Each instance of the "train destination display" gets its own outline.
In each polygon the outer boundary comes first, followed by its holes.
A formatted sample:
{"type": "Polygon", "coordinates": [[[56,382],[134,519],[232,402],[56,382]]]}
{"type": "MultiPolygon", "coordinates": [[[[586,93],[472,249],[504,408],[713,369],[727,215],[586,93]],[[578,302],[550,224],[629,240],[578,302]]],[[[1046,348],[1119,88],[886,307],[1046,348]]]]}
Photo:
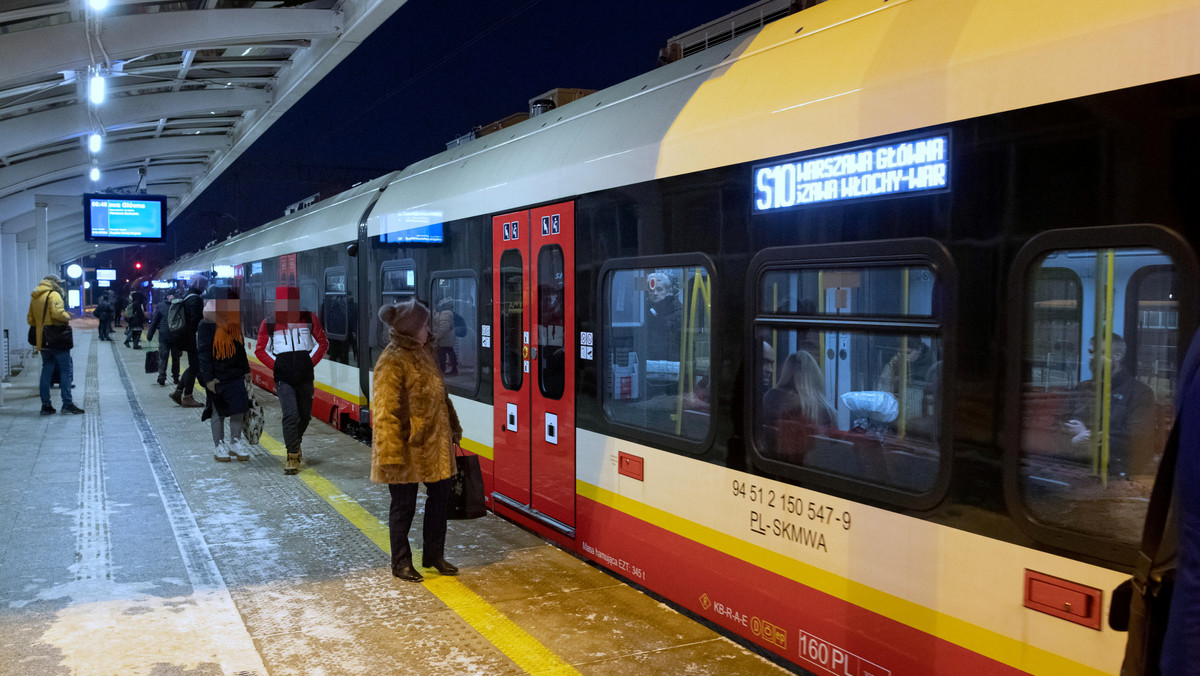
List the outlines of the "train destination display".
{"type": "Polygon", "coordinates": [[[753,213],[764,213],[817,204],[890,195],[902,195],[946,190],[949,186],[949,138],[946,134],[894,143],[862,147],[842,152],[794,158],[781,162],[753,166],[754,192],[753,213]]]}
{"type": "Polygon", "coordinates": [[[166,196],[94,194],[84,194],[85,240],[90,241],[100,241],[157,242],[162,241],[167,210],[166,196]]]}

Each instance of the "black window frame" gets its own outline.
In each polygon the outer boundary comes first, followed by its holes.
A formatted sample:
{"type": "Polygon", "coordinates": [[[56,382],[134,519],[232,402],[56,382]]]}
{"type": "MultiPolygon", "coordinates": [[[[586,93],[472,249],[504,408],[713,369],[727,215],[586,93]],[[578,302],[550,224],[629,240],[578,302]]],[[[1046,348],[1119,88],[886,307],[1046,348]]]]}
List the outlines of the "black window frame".
{"type": "Polygon", "coordinates": [[[1179,347],[1185,351],[1196,329],[1197,299],[1196,285],[1200,280],[1195,252],[1179,234],[1160,225],[1148,224],[1131,224],[1045,231],[1031,237],[1016,255],[1008,275],[1009,300],[1006,310],[1008,321],[1006,380],[1004,402],[1004,497],[1011,518],[1022,532],[1037,542],[1078,554],[1129,566],[1135,562],[1139,545],[1127,544],[1039,522],[1025,505],[1022,492],[1021,461],[1023,358],[1027,335],[1025,304],[1028,290],[1027,278],[1032,265],[1053,251],[1132,248],[1153,248],[1170,257],[1177,267],[1181,278],[1179,306],[1179,347]]]}
{"type": "MultiPolygon", "coordinates": [[[[744,377],[742,397],[745,402],[742,424],[746,431],[747,461],[755,468],[794,485],[823,489],[851,498],[863,498],[877,503],[926,512],[939,505],[947,496],[953,471],[954,379],[956,356],[958,274],[951,255],[940,242],[927,237],[846,243],[805,245],[770,248],[760,252],[751,260],[746,277],[745,302],[747,317],[744,323],[743,348],[745,355],[756,355],[758,329],[772,327],[787,329],[843,327],[847,331],[894,334],[900,336],[916,333],[933,336],[942,342],[942,377],[939,413],[940,428],[937,436],[939,465],[935,480],[926,492],[917,493],[764,457],[760,451],[754,430],[759,407],[753,404],[757,396],[754,378],[744,377]],[[926,266],[936,275],[931,316],[821,315],[773,314],[760,311],[760,286],[765,274],[772,271],[811,268],[840,269],[926,266]]],[[[747,373],[756,359],[748,357],[747,373]]]]}
{"type": "Polygon", "coordinates": [[[358,320],[348,315],[349,294],[346,288],[348,279],[347,268],[343,265],[326,267],[322,272],[320,288],[320,296],[323,304],[331,296],[340,296],[346,299],[347,314],[345,328],[346,332],[333,332],[328,324],[323,324],[323,329],[330,340],[346,341],[349,334],[351,322],[358,320]],[[343,279],[343,291],[330,291],[328,285],[330,275],[341,275],[343,279]]]}
{"type": "Polygon", "coordinates": [[[482,316],[480,296],[481,285],[478,273],[472,269],[433,270],[429,276],[429,301],[431,305],[431,312],[437,311],[432,306],[435,296],[437,281],[441,279],[459,279],[464,278],[472,280],[475,284],[476,318],[475,334],[477,339],[472,347],[476,352],[476,356],[478,367],[474,384],[472,388],[464,388],[448,380],[446,382],[449,392],[473,399],[479,392],[483,378],[483,352],[478,339],[480,332],[480,320],[482,316]]]}
{"type": "Polygon", "coordinates": [[[610,273],[621,270],[653,270],[657,268],[702,267],[708,274],[712,300],[710,329],[710,381],[713,392],[717,389],[716,381],[721,352],[720,326],[725,314],[716,299],[721,296],[717,287],[721,284],[716,264],[703,251],[675,254],[619,258],[607,260],[598,271],[596,297],[600,304],[596,314],[600,319],[599,330],[593,334],[594,354],[599,355],[596,360],[599,370],[596,380],[596,394],[602,420],[609,434],[632,441],[659,447],[670,452],[697,457],[703,456],[713,446],[722,413],[716,396],[710,396],[709,423],[705,438],[697,440],[661,433],[612,419],[607,412],[605,393],[605,374],[609,370],[608,353],[605,343],[610,325],[607,277],[610,273]]]}

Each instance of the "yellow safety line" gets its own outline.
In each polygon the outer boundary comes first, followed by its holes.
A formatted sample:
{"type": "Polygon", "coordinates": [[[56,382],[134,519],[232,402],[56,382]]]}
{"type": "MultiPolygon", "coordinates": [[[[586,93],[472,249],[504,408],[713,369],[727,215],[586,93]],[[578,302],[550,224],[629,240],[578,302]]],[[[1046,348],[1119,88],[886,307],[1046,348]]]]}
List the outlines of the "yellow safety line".
{"type": "MultiPolygon", "coordinates": [[[[579,674],[576,670],[482,598],[453,577],[437,576],[426,579],[424,586],[447,606],[527,673],[546,674],[579,674]]],[[[298,473],[298,478],[306,484],[383,551],[390,555],[390,543],[387,525],[314,470],[307,468],[298,473]]],[[[282,457],[286,455],[285,445],[264,433],[259,444],[274,456],[282,457]]],[[[414,558],[419,557],[421,551],[414,549],[414,558]]]]}

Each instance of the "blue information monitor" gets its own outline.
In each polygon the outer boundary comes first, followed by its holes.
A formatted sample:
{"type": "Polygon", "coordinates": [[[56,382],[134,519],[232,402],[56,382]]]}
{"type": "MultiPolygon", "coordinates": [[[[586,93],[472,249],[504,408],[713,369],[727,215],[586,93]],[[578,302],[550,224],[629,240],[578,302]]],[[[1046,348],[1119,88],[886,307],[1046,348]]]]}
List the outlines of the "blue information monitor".
{"type": "Polygon", "coordinates": [[[754,166],[752,170],[754,183],[753,213],[767,213],[800,207],[861,199],[949,191],[950,149],[949,136],[945,133],[900,141],[871,145],[830,153],[808,155],[754,166]]]}
{"type": "Polygon", "coordinates": [[[443,226],[443,213],[439,211],[426,211],[410,210],[406,212],[386,214],[382,217],[380,241],[384,243],[401,244],[411,243],[430,244],[442,243],[444,239],[443,226]]]}
{"type": "Polygon", "coordinates": [[[92,194],[84,194],[85,240],[95,242],[162,242],[165,228],[167,211],[167,200],[166,196],[144,195],[92,194]]]}

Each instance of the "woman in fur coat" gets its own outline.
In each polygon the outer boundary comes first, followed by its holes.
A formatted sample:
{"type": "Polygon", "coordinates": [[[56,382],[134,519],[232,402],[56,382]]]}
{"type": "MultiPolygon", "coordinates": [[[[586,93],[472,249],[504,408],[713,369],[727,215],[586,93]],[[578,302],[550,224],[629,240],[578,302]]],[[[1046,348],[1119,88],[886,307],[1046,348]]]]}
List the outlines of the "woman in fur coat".
{"type": "Polygon", "coordinates": [[[461,438],[462,430],[446,390],[433,348],[429,343],[430,311],[424,304],[414,300],[382,307],[377,315],[389,328],[390,341],[375,364],[372,389],[374,424],[370,480],[388,484],[391,497],[389,524],[393,575],[408,581],[420,581],[424,578],[413,566],[408,534],[415,512],[418,483],[425,483],[427,496],[423,528],[422,566],[435,568],[441,575],[457,575],[458,569],[444,559],[448,504],[455,467],[453,447],[461,438]]]}

